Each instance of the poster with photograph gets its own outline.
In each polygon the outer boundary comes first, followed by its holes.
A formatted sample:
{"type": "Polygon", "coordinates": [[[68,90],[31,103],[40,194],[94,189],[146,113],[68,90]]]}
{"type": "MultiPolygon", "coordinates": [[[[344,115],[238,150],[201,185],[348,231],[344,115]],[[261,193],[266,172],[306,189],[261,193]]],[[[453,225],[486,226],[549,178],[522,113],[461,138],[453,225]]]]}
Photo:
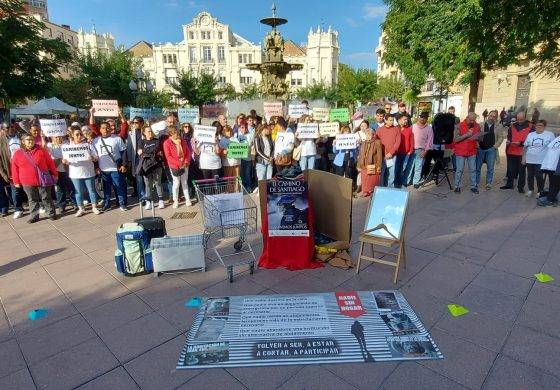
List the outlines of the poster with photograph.
{"type": "Polygon", "coordinates": [[[67,127],[65,119],[39,119],[42,134],[46,137],[53,137],[58,136],[63,137],[67,135],[67,127]]]}
{"type": "Polygon", "coordinates": [[[373,293],[375,302],[379,310],[385,310],[392,311],[401,309],[397,300],[395,292],[387,292],[382,291],[373,293]]]}
{"type": "Polygon", "coordinates": [[[306,180],[272,180],[267,182],[267,209],[269,236],[274,237],[278,237],[309,236],[308,215],[308,189],[306,180]]]}
{"type": "Polygon", "coordinates": [[[409,192],[407,190],[392,188],[380,187],[376,187],[370,203],[364,230],[377,229],[365,234],[373,236],[393,239],[397,240],[401,238],[408,201],[409,192]]]}
{"type": "Polygon", "coordinates": [[[400,291],[382,291],[392,294],[402,307],[397,313],[380,311],[374,297],[381,292],[363,291],[341,291],[337,292],[273,295],[233,296],[227,297],[203,298],[203,303],[191,326],[176,369],[187,369],[241,367],[304,364],[355,363],[424,359],[442,359],[443,356],[400,291]],[[403,332],[415,332],[410,335],[403,332]]]}
{"type": "Polygon", "coordinates": [[[92,106],[94,109],[94,117],[119,117],[119,108],[117,100],[109,100],[93,99],[92,102],[92,106]]]}

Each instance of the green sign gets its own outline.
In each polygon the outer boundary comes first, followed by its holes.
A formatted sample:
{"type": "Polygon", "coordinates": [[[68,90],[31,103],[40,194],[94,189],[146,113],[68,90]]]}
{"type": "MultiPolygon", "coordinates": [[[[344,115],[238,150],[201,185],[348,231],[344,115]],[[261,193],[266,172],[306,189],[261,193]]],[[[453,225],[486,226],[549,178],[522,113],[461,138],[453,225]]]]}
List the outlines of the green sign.
{"type": "Polygon", "coordinates": [[[330,110],[330,121],[334,121],[347,122],[349,121],[349,112],[348,108],[334,108],[330,110]]]}
{"type": "Polygon", "coordinates": [[[227,150],[227,157],[232,158],[243,159],[248,157],[249,148],[249,144],[247,143],[242,143],[232,142],[228,145],[227,150]]]}

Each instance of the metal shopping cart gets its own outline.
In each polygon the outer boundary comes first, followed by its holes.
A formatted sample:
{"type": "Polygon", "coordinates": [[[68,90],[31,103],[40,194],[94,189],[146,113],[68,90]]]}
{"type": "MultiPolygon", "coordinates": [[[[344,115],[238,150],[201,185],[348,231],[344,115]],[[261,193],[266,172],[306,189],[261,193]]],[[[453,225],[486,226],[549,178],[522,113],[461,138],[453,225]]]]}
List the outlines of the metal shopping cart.
{"type": "Polygon", "coordinates": [[[212,179],[193,181],[197,196],[201,206],[204,225],[204,247],[207,251],[210,238],[213,236],[227,245],[230,240],[233,244],[233,250],[220,252],[217,244],[213,249],[220,263],[226,268],[230,282],[232,282],[234,267],[241,265],[249,265],[250,274],[254,273],[256,261],[255,255],[246,236],[257,233],[257,206],[243,186],[239,177],[230,177],[220,178],[216,177],[212,179]],[[225,261],[235,257],[239,259],[250,253],[250,259],[233,262],[225,261]]]}

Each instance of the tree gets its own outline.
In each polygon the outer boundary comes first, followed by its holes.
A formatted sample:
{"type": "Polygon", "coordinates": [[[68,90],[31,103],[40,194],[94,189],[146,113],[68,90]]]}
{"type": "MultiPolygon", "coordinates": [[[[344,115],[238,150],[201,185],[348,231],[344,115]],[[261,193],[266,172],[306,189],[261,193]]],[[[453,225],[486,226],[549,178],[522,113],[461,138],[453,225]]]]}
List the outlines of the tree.
{"type": "Polygon", "coordinates": [[[233,85],[229,83],[227,83],[221,87],[217,87],[216,92],[216,99],[221,101],[234,100],[238,97],[238,95],[233,85]]]}
{"type": "Polygon", "coordinates": [[[245,86],[242,90],[238,95],[239,98],[243,100],[247,100],[256,99],[260,97],[261,97],[261,92],[258,84],[254,83],[245,86]]]}
{"type": "Polygon", "coordinates": [[[397,64],[409,83],[417,90],[430,75],[446,90],[457,81],[470,86],[469,101],[469,110],[473,110],[477,99],[479,81],[487,70],[503,68],[524,58],[537,61],[541,71],[560,76],[559,64],[560,54],[560,1],[523,0],[432,0],[428,1],[406,0],[384,0],[389,8],[383,27],[386,50],[384,62],[397,64]]]}
{"type": "Polygon", "coordinates": [[[88,107],[91,103],[90,84],[82,77],[77,76],[69,79],[65,79],[59,78],[55,79],[49,90],[45,94],[46,97],[56,97],[69,104],[76,107],[88,107]]]}
{"type": "Polygon", "coordinates": [[[26,14],[23,0],[1,0],[0,5],[0,97],[5,98],[11,102],[17,102],[29,97],[41,97],[50,86],[57,75],[59,66],[68,62],[71,58],[71,54],[67,45],[60,40],[43,38],[42,33],[44,27],[43,23],[26,14]]]}
{"type": "Polygon", "coordinates": [[[202,104],[214,102],[218,93],[217,87],[218,81],[213,74],[205,73],[204,72],[197,76],[193,73],[189,71],[185,72],[179,72],[178,77],[178,82],[173,84],[172,86],[178,93],[181,98],[187,101],[190,105],[199,107],[200,116],[202,114],[202,104]]]}
{"type": "Polygon", "coordinates": [[[317,83],[315,82],[305,87],[301,88],[296,91],[296,94],[299,99],[314,100],[318,100],[323,99],[328,101],[332,103],[337,100],[337,94],[334,87],[331,87],[322,82],[317,83]]]}
{"type": "Polygon", "coordinates": [[[403,100],[403,95],[407,92],[407,88],[404,82],[385,77],[381,78],[380,76],[377,81],[377,87],[375,93],[376,98],[382,98],[387,97],[394,101],[398,101],[403,100]]]}
{"type": "Polygon", "coordinates": [[[146,91],[137,93],[135,104],[139,107],[148,107],[171,108],[175,108],[176,104],[173,101],[173,97],[171,93],[166,91],[157,91],[154,90],[150,91],[146,91]]]}
{"type": "Polygon", "coordinates": [[[358,101],[364,103],[375,99],[377,86],[377,76],[374,70],[366,69],[358,69],[356,70],[344,64],[340,64],[339,68],[338,81],[336,88],[336,97],[340,105],[350,105],[354,104],[358,101]]]}

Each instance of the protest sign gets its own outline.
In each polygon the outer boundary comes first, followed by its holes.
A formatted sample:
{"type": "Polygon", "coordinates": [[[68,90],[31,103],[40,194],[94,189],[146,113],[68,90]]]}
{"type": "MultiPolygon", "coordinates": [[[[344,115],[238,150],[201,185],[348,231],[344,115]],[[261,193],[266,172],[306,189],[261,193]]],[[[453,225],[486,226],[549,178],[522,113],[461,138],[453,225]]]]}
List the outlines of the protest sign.
{"type": "Polygon", "coordinates": [[[220,115],[227,115],[227,108],[222,104],[216,103],[218,104],[207,104],[203,105],[202,110],[202,117],[205,118],[216,118],[220,115]]]}
{"type": "Polygon", "coordinates": [[[131,120],[136,117],[141,117],[146,121],[147,121],[151,118],[152,114],[152,110],[149,108],[140,108],[130,107],[130,116],[129,116],[131,120]]]}
{"type": "Polygon", "coordinates": [[[67,133],[67,127],[65,119],[39,119],[42,134],[46,137],[65,136],[67,133]]]}
{"type": "Polygon", "coordinates": [[[64,159],[71,163],[75,163],[85,161],[89,161],[91,156],[90,151],[90,145],[86,143],[81,144],[67,144],[61,145],[61,149],[63,158],[64,159]]]}
{"type": "Polygon", "coordinates": [[[202,143],[212,143],[212,144],[216,143],[216,133],[217,129],[213,126],[195,125],[194,128],[194,138],[198,141],[202,143]]]}
{"type": "Polygon", "coordinates": [[[167,124],[165,120],[164,120],[151,124],[151,128],[155,136],[159,138],[160,134],[165,134],[167,131],[167,124]]]}
{"type": "Polygon", "coordinates": [[[318,123],[298,123],[297,128],[297,137],[300,139],[314,139],[319,137],[319,128],[318,123]]]}
{"type": "Polygon", "coordinates": [[[357,146],[357,136],[354,134],[338,134],[335,139],[336,145],[337,150],[344,150],[355,149],[357,146]]]}
{"type": "Polygon", "coordinates": [[[232,158],[243,159],[248,157],[249,147],[249,143],[230,142],[227,148],[227,156],[228,158],[232,158]]]}
{"type": "Polygon", "coordinates": [[[319,126],[319,132],[321,136],[334,137],[338,135],[340,131],[340,124],[337,122],[328,122],[324,123],[320,123],[319,126]]]}
{"type": "Polygon", "coordinates": [[[197,124],[199,121],[199,111],[198,107],[185,107],[183,108],[179,108],[178,111],[178,115],[179,121],[180,123],[184,123],[197,124]]]}
{"type": "Polygon", "coordinates": [[[118,100],[103,100],[93,99],[92,102],[92,107],[95,109],[94,114],[95,117],[118,117],[119,113],[118,100]]]}
{"type": "Polygon", "coordinates": [[[314,107],[313,110],[313,118],[314,120],[323,121],[328,121],[329,119],[330,108],[320,107],[314,107]]]}
{"type": "Polygon", "coordinates": [[[267,182],[267,203],[268,233],[270,237],[309,237],[308,216],[308,189],[307,182],[303,180],[276,180],[267,182]]]}
{"type": "Polygon", "coordinates": [[[330,110],[330,113],[329,117],[330,121],[334,121],[347,122],[349,121],[349,112],[348,108],[334,108],[330,110]]]}
{"type": "Polygon", "coordinates": [[[263,108],[264,116],[267,121],[273,116],[283,116],[283,103],[281,102],[263,102],[263,108]]]}
{"type": "Polygon", "coordinates": [[[303,115],[307,115],[309,112],[308,108],[303,104],[289,104],[288,109],[288,113],[289,117],[294,118],[299,118],[303,115]]]}
{"type": "Polygon", "coordinates": [[[399,291],[342,291],[336,292],[296,294],[239,296],[223,296],[202,299],[201,306],[192,324],[178,362],[177,369],[190,369],[305,364],[348,363],[367,363],[383,361],[442,359],[442,354],[410,305],[399,291]],[[378,301],[382,303],[388,301],[395,304],[389,309],[379,307],[378,301]]]}

